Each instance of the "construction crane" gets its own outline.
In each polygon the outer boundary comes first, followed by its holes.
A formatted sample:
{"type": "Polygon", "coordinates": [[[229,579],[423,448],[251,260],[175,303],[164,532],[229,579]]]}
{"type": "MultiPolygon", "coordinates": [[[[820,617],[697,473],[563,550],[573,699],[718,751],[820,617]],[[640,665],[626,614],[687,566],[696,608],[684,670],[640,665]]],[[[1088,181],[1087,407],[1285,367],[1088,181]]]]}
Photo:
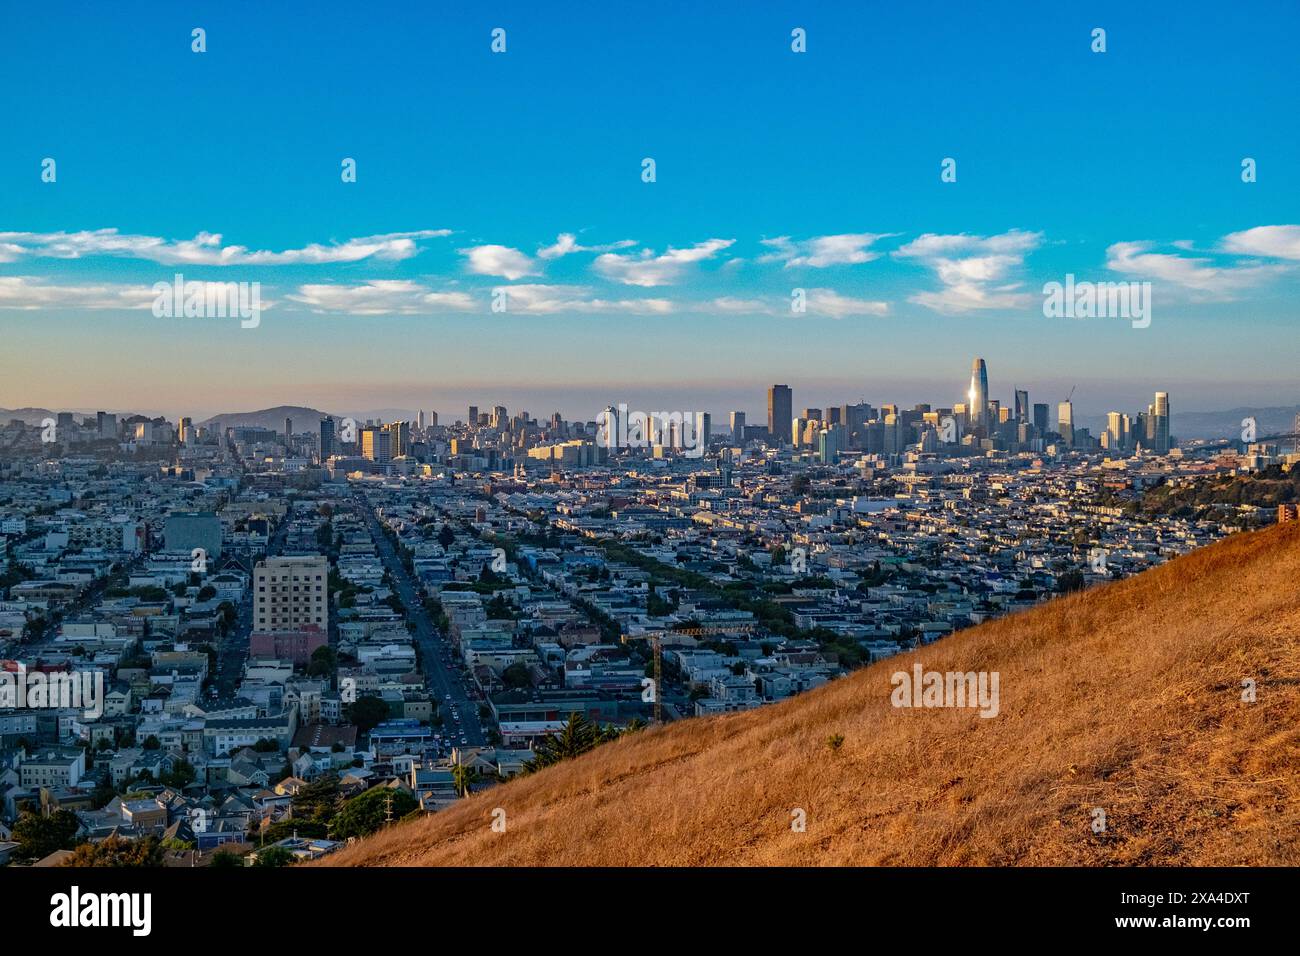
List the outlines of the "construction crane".
{"type": "Polygon", "coordinates": [[[1073,393],[1076,389],[1078,385],[1073,385],[1065,401],[1067,403],[1071,402],[1073,393]]]}
{"type": "Polygon", "coordinates": [[[621,643],[626,644],[632,641],[645,640],[651,645],[653,657],[653,721],[657,724],[662,724],[662,640],[666,634],[696,637],[715,634],[750,633],[756,626],[752,621],[725,625],[702,625],[663,632],[652,632],[641,634],[620,634],[621,643]]]}

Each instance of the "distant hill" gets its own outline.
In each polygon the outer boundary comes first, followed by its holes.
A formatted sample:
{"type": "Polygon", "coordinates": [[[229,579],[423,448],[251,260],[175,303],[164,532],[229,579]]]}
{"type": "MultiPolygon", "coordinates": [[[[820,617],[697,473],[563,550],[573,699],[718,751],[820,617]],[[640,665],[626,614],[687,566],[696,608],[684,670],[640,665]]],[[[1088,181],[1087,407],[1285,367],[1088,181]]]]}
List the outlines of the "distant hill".
{"type": "Polygon", "coordinates": [[[1219,438],[1239,439],[1242,431],[1242,420],[1252,416],[1256,421],[1256,432],[1259,437],[1292,432],[1295,416],[1300,410],[1300,405],[1292,406],[1253,408],[1244,407],[1218,412],[1174,412],[1172,419],[1173,433],[1180,439],[1204,438],[1208,439],[1219,438]]]}
{"type": "Polygon", "coordinates": [[[1088,590],[964,631],[779,704],[733,715],[687,721],[631,734],[581,756],[470,797],[434,815],[395,826],[319,862],[328,866],[489,865],[1299,865],[1300,845],[1300,608],[1293,587],[1300,574],[1300,522],[1235,536],[1128,579],[1088,590]],[[1001,713],[985,720],[973,710],[893,707],[893,673],[910,672],[914,663],[929,671],[998,671],[1001,713]],[[492,831],[495,808],[505,810],[505,832],[492,831]],[[807,813],[804,832],[791,828],[796,808],[807,813]],[[1243,701],[1243,680],[1255,681],[1255,701],[1243,701]]]}
{"type": "Polygon", "coordinates": [[[19,419],[29,425],[39,425],[43,419],[56,417],[56,413],[48,409],[31,407],[23,407],[25,408],[7,409],[0,408],[0,424],[5,424],[14,419],[19,419]]]}
{"type": "Polygon", "coordinates": [[[203,427],[211,427],[219,430],[229,427],[258,427],[283,432],[286,417],[292,419],[294,432],[312,431],[318,428],[320,420],[328,414],[313,408],[297,406],[277,406],[277,407],[245,412],[222,413],[197,424],[203,427]]]}

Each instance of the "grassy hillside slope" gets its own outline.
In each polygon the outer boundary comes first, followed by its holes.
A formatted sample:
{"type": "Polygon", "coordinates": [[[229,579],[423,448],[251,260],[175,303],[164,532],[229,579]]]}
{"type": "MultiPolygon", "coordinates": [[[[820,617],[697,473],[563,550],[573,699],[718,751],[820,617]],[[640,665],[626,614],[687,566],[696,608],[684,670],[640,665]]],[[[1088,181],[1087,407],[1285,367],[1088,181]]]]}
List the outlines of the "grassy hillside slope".
{"type": "Polygon", "coordinates": [[[952,635],[925,648],[878,664],[797,699],[742,714],[684,722],[635,734],[562,765],[484,792],[433,816],[389,829],[321,862],[325,865],[861,865],[1300,864],[1300,523],[1233,537],[1140,575],[952,635]],[[999,671],[1001,713],[987,720],[972,710],[894,708],[890,701],[894,671],[910,671],[914,660],[937,671],[999,671]],[[1242,680],[1256,681],[1256,702],[1242,701],[1242,680]],[[495,807],[506,811],[504,834],[490,828],[495,807]],[[791,830],[794,808],[806,811],[806,831],[791,830]],[[1094,807],[1105,811],[1106,830],[1093,833],[1094,807]],[[836,734],[844,738],[837,751],[826,742],[836,734]]]}

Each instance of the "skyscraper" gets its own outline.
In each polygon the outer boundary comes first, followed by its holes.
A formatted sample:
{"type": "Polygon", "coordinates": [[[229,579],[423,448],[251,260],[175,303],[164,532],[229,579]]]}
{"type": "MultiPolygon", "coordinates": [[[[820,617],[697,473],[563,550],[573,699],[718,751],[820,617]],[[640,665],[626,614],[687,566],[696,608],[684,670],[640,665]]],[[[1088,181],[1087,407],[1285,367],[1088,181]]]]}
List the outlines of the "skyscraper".
{"type": "Polygon", "coordinates": [[[1107,426],[1105,434],[1107,449],[1122,450],[1126,448],[1129,442],[1129,425],[1128,416],[1119,412],[1109,412],[1107,419],[1107,426]]]}
{"type": "Polygon", "coordinates": [[[792,390],[786,385],[772,385],[768,391],[768,428],[769,434],[774,441],[783,441],[785,437],[791,435],[793,417],[792,412],[792,390]]]}
{"type": "Polygon", "coordinates": [[[322,462],[336,453],[335,438],[335,421],[330,415],[320,420],[320,433],[319,454],[322,462]]]}
{"type": "Polygon", "coordinates": [[[1072,402],[1068,400],[1058,404],[1058,431],[1061,435],[1066,445],[1072,445],[1074,441],[1074,428],[1072,402]]]}
{"type": "Polygon", "coordinates": [[[392,436],[386,427],[380,427],[369,426],[361,430],[360,437],[361,454],[368,460],[380,462],[386,462],[391,460],[393,456],[391,440],[392,436]]]}
{"type": "Polygon", "coordinates": [[[1015,389],[1015,420],[1020,423],[1028,422],[1030,413],[1027,390],[1015,389]]]}
{"type": "Polygon", "coordinates": [[[969,409],[968,414],[971,430],[976,432],[982,437],[986,436],[988,431],[988,381],[985,361],[981,357],[973,360],[970,386],[968,396],[969,409]]]}
{"type": "Polygon", "coordinates": [[[471,405],[468,408],[468,419],[467,424],[472,428],[477,426],[479,412],[477,406],[471,405]]]}
{"type": "Polygon", "coordinates": [[[743,442],[746,418],[746,413],[742,411],[732,411],[730,417],[730,426],[734,442],[743,442]]]}
{"type": "Polygon", "coordinates": [[[100,439],[112,439],[116,440],[118,436],[118,423],[116,414],[101,411],[97,413],[97,431],[100,439]]]}
{"type": "Polygon", "coordinates": [[[1032,406],[1033,410],[1033,424],[1038,433],[1040,438],[1047,433],[1049,429],[1048,417],[1049,415],[1049,407],[1047,403],[1036,403],[1032,406]]]}
{"type": "Polygon", "coordinates": [[[1169,396],[1167,392],[1156,392],[1153,410],[1154,449],[1157,453],[1164,454],[1170,451],[1170,419],[1169,396]]]}

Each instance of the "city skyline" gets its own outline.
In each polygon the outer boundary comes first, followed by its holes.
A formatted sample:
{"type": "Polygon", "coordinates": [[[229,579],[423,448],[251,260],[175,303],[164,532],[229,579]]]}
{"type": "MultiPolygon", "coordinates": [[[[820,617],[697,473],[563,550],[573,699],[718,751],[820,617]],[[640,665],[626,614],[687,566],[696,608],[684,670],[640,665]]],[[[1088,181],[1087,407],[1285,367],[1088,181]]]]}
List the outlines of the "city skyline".
{"type": "Polygon", "coordinates": [[[520,4],[448,26],[411,14],[394,30],[328,16],[309,26],[272,11],[250,32],[236,11],[205,11],[206,52],[192,52],[189,20],[163,8],[139,28],[96,10],[59,25],[21,9],[0,43],[0,76],[15,90],[25,75],[48,76],[41,101],[10,98],[11,137],[29,148],[0,154],[0,326],[4,340],[0,406],[97,407],[111,394],[118,406],[209,413],[295,402],[328,408],[453,407],[504,386],[510,403],[598,408],[613,398],[763,411],[742,396],[786,379],[817,402],[845,394],[908,403],[947,395],[946,368],[984,354],[1024,387],[1051,394],[1091,380],[1105,396],[1078,395],[1086,415],[1137,402],[1153,366],[1189,410],[1291,403],[1300,205],[1287,173],[1300,147],[1288,110],[1287,32],[1245,10],[1216,10],[1214,43],[1155,9],[1017,10],[1013,28],[986,31],[983,11],[808,11],[690,10],[689,30],[669,16],[640,23],[630,44],[625,13],[595,10],[581,23],[565,24],[520,4]],[[227,318],[155,317],[153,286],[184,281],[260,283],[265,311],[255,328],[227,318]],[[1043,288],[1079,282],[1151,282],[1151,323],[1046,316],[1043,288]],[[135,131],[176,115],[227,117],[237,136],[214,134],[155,159],[139,151],[135,131]],[[1120,163],[1112,137],[1057,136],[1100,110],[1141,152],[1120,163]],[[105,112],[64,79],[85,68],[110,75],[115,107],[105,112]],[[431,88],[454,90],[422,123],[409,122],[409,104],[431,88]],[[1090,49],[1094,19],[1108,30],[1105,53],[1090,49]],[[500,24],[509,37],[505,53],[492,53],[490,31],[500,24]],[[316,84],[323,62],[340,65],[339,79],[316,84]],[[791,28],[807,31],[807,53],[792,52],[791,28]],[[735,102],[737,118],[718,116],[717,97],[735,102]],[[540,103],[517,91],[543,87],[554,95],[540,103]],[[1196,65],[1184,55],[1189,41],[1205,47],[1196,65]],[[1205,117],[1214,117],[1215,141],[1204,142],[1205,117]],[[1159,115],[1161,138],[1145,134],[1159,115]]]}

